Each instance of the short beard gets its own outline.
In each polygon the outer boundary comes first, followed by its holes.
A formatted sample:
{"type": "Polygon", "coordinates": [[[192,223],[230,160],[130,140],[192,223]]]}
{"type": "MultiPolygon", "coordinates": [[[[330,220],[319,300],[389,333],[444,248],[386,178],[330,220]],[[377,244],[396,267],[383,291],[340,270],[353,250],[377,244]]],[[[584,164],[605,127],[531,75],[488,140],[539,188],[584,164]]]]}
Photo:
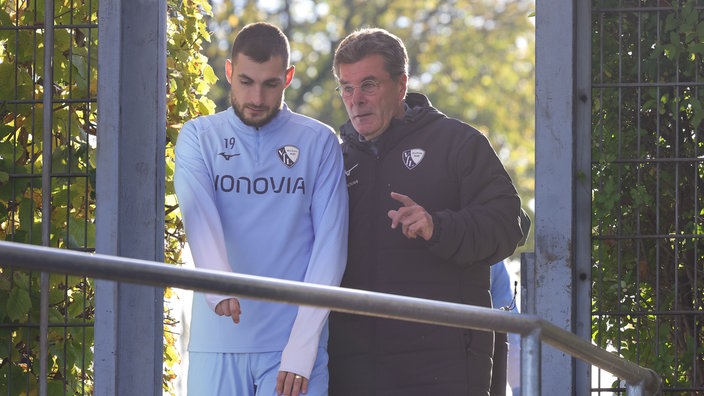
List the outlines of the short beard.
{"type": "Polygon", "coordinates": [[[252,127],[259,128],[265,125],[271,121],[277,114],[281,108],[281,102],[277,105],[276,109],[269,114],[263,119],[256,121],[249,119],[245,118],[244,111],[240,107],[238,103],[232,95],[230,95],[231,106],[238,117],[244,124],[252,127]]]}

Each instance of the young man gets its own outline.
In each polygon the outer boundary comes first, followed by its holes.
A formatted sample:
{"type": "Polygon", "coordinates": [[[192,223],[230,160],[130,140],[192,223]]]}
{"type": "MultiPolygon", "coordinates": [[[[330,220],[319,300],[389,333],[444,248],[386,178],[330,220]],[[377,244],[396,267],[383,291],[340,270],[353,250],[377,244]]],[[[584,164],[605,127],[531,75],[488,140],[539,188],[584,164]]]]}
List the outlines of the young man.
{"type": "MultiPolygon", "coordinates": [[[[399,38],[382,29],[364,29],[348,35],[339,45],[334,56],[333,69],[349,119],[341,128],[347,183],[350,201],[349,257],[341,286],[367,290],[490,307],[490,266],[512,254],[523,235],[520,225],[520,200],[510,178],[485,136],[467,124],[447,117],[431,106],[426,96],[415,93],[407,94],[408,60],[406,48],[399,38]]],[[[330,360],[331,396],[363,395],[368,396],[490,395],[494,333],[346,314],[334,312],[331,317],[330,360]]]]}
{"type": "MultiPolygon", "coordinates": [[[[226,64],[227,79],[231,86],[231,109],[189,121],[182,128],[176,146],[175,186],[195,267],[329,285],[338,285],[344,270],[347,248],[348,205],[340,147],[334,132],[329,126],[291,111],[283,101],[284,91],[293,79],[294,67],[289,65],[290,48],[287,37],[276,27],[265,22],[244,26],[234,41],[231,58],[226,64]]],[[[306,395],[327,396],[328,375],[326,346],[328,310],[228,296],[195,293],[190,333],[188,387],[189,395],[306,395]]]]}

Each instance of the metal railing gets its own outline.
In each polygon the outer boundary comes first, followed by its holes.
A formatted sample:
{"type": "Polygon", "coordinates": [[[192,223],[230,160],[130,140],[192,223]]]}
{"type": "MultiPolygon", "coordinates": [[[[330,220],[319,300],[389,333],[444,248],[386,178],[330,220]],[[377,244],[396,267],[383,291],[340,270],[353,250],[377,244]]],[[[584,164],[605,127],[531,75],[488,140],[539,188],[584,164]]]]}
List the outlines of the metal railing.
{"type": "Polygon", "coordinates": [[[619,357],[534,315],[512,313],[488,308],[409,297],[254,276],[179,267],[151,261],[80,252],[9,242],[0,241],[0,265],[39,271],[85,276],[108,280],[162,287],[172,287],[224,294],[236,295],[265,300],[329,308],[336,311],[447,326],[521,334],[521,392],[528,395],[540,395],[540,346],[544,342],[588,363],[607,371],[625,381],[627,396],[662,395],[662,381],[654,371],[619,357]]]}

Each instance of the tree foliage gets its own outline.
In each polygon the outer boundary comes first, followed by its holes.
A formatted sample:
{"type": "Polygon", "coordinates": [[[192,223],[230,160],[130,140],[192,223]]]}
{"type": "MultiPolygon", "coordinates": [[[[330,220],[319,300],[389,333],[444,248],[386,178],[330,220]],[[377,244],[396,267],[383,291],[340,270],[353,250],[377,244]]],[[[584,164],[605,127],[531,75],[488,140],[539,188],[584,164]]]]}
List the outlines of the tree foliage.
{"type": "MultiPolygon", "coordinates": [[[[214,100],[222,109],[228,105],[223,64],[235,31],[248,22],[266,20],[279,24],[291,39],[296,77],[286,96],[290,107],[338,127],[346,118],[345,111],[334,90],[335,82],[330,71],[332,52],[344,35],[362,26],[381,26],[404,38],[411,58],[411,89],[425,92],[436,106],[449,115],[463,119],[486,132],[512,174],[525,201],[533,198],[533,25],[529,16],[534,1],[408,1],[400,2],[344,0],[259,2],[253,1],[215,2],[218,17],[210,18],[211,10],[208,0],[168,0],[167,115],[165,239],[166,262],[179,263],[185,239],[173,188],[173,146],[183,121],[215,111],[214,100]],[[217,36],[209,46],[211,33],[217,36]]],[[[52,191],[43,192],[39,176],[44,163],[42,133],[44,1],[27,2],[0,0],[0,193],[0,239],[41,245],[42,197],[51,193],[50,222],[50,246],[91,251],[95,245],[95,136],[100,123],[96,112],[98,2],[58,2],[54,4],[55,23],[53,96],[57,104],[52,110],[52,191]]],[[[49,394],[92,393],[93,285],[91,278],[50,276],[50,323],[80,326],[50,326],[49,394]]],[[[0,323],[11,325],[0,329],[0,387],[12,395],[36,392],[38,368],[37,324],[39,311],[39,275],[0,267],[0,323]]],[[[170,330],[175,320],[165,311],[164,392],[173,392],[171,385],[179,357],[174,348],[175,337],[170,330]]]]}
{"type": "MultiPolygon", "coordinates": [[[[625,358],[655,370],[663,377],[666,389],[704,389],[704,327],[702,311],[704,307],[704,241],[703,237],[704,175],[700,160],[704,154],[704,91],[701,86],[704,69],[704,10],[693,1],[673,1],[656,10],[637,10],[595,13],[593,20],[593,129],[592,142],[594,314],[593,337],[599,346],[612,349],[625,358]]],[[[611,1],[596,1],[595,9],[614,9],[618,5],[611,1]]]]}
{"type": "MultiPolygon", "coordinates": [[[[469,123],[486,133],[508,169],[528,210],[534,194],[534,29],[532,15],[534,0],[506,1],[487,0],[423,1],[418,0],[392,1],[331,0],[322,2],[308,0],[286,1],[254,1],[234,0],[214,3],[214,16],[210,22],[214,37],[212,44],[205,49],[211,65],[220,79],[209,95],[221,111],[229,105],[228,86],[224,73],[224,64],[230,53],[230,47],[236,32],[246,24],[261,20],[272,22],[282,28],[291,41],[292,62],[296,68],[293,84],[286,92],[286,101],[294,110],[319,119],[334,127],[340,126],[347,118],[343,103],[334,90],[336,84],[331,69],[334,49],[347,34],[362,27],[383,27],[403,39],[409,52],[411,77],[408,90],[424,92],[436,107],[445,113],[469,123]]],[[[532,251],[532,237],[524,250],[532,251]]]]}
{"type": "MultiPolygon", "coordinates": [[[[41,245],[42,211],[50,211],[49,246],[90,251],[95,248],[95,152],[98,123],[95,102],[97,95],[98,2],[55,2],[54,7],[54,48],[51,168],[51,191],[42,191],[41,174],[44,165],[42,131],[43,124],[44,30],[44,1],[27,2],[0,0],[0,129],[0,239],[41,245]],[[51,194],[51,208],[42,208],[43,194],[51,194]]],[[[176,206],[171,179],[173,172],[173,143],[183,121],[213,111],[215,104],[204,96],[215,77],[201,52],[209,37],[204,18],[211,12],[207,0],[169,0],[168,4],[167,79],[167,182],[165,242],[166,262],[179,263],[184,238],[176,206]]],[[[94,308],[93,280],[87,278],[51,275],[49,289],[49,366],[48,393],[52,395],[75,394],[92,394],[93,378],[92,356],[94,308]]],[[[33,394],[37,392],[39,368],[39,274],[0,267],[0,325],[0,378],[0,388],[8,395],[33,394]]],[[[180,358],[175,347],[176,338],[172,330],[175,322],[166,306],[164,341],[164,392],[173,393],[172,381],[176,374],[174,368],[180,358]]],[[[172,291],[167,289],[165,299],[171,298],[172,291]]]]}

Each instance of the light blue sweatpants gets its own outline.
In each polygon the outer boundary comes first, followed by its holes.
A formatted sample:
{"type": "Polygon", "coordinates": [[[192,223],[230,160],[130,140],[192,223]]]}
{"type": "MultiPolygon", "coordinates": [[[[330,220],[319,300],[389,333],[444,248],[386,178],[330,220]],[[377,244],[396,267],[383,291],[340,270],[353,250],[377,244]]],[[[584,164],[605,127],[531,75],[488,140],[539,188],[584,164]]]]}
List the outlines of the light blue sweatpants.
{"type": "MultiPolygon", "coordinates": [[[[189,352],[188,387],[188,396],[279,396],[276,392],[276,380],[282,352],[254,353],[249,354],[241,353],[217,353],[189,352]]],[[[314,368],[309,381],[307,396],[327,396],[329,378],[327,365],[328,361],[327,351],[321,348],[318,352],[314,368]]]]}

